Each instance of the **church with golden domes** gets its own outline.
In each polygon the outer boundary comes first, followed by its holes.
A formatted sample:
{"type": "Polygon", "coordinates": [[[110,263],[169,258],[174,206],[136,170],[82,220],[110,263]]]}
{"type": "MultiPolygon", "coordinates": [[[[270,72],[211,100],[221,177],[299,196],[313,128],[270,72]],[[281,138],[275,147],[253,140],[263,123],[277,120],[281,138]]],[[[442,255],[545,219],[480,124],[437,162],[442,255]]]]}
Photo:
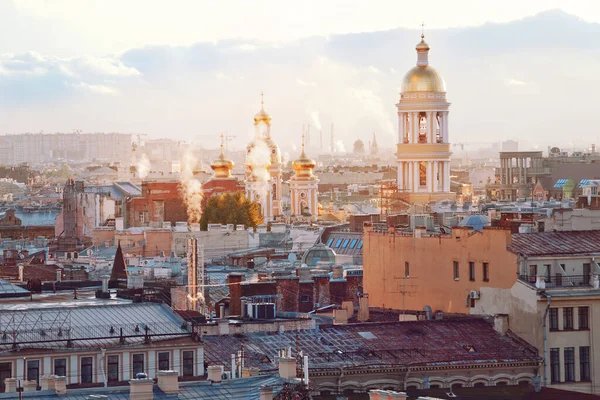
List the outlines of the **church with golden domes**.
{"type": "Polygon", "coordinates": [[[209,196],[215,194],[220,194],[244,191],[244,187],[237,179],[232,176],[231,172],[234,167],[234,163],[225,156],[224,149],[224,139],[222,134],[221,139],[220,153],[217,159],[212,162],[210,166],[213,171],[213,175],[204,183],[202,189],[205,196],[209,196]]]}
{"type": "MultiPolygon", "coordinates": [[[[245,172],[245,192],[247,198],[260,204],[265,221],[272,221],[284,216],[282,199],[283,189],[283,182],[282,178],[283,168],[280,149],[276,142],[271,138],[271,116],[264,110],[264,99],[261,103],[261,109],[254,117],[254,138],[248,145],[246,149],[245,172]]],[[[290,179],[291,216],[317,216],[318,208],[317,199],[318,189],[317,185],[318,180],[312,171],[316,163],[305,155],[304,146],[300,158],[292,163],[296,174],[290,179]]]]}
{"type": "Polygon", "coordinates": [[[421,41],[416,45],[417,63],[404,77],[401,88],[400,101],[396,106],[398,115],[398,133],[397,156],[398,173],[397,177],[398,191],[404,194],[405,199],[413,204],[454,198],[455,194],[450,192],[450,158],[451,154],[448,130],[448,120],[450,104],[447,100],[445,83],[441,76],[429,63],[428,57],[430,48],[421,34],[421,41]]]}

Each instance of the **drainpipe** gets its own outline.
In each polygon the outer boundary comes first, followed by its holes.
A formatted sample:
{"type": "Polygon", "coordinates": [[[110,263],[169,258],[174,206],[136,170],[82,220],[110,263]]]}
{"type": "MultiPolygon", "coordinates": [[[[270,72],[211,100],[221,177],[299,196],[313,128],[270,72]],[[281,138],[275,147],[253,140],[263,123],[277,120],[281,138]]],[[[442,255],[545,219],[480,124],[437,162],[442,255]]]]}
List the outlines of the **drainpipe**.
{"type": "Polygon", "coordinates": [[[101,351],[100,362],[100,366],[102,370],[102,372],[104,387],[107,387],[107,376],[105,370],[105,363],[106,349],[102,348],[101,351]]]}
{"type": "Polygon", "coordinates": [[[547,340],[547,316],[550,308],[551,302],[551,296],[547,294],[543,294],[547,299],[547,306],[544,313],[543,320],[543,358],[544,378],[543,383],[544,381],[544,387],[548,387],[547,361],[548,357],[547,340]]]}

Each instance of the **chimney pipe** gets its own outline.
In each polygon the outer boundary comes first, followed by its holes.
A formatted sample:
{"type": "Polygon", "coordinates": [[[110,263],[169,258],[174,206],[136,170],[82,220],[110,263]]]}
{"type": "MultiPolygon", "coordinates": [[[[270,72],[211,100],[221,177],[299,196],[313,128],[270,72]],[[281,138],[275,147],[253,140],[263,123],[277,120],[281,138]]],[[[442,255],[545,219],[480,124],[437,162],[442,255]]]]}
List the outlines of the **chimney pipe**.
{"type": "MultiPolygon", "coordinates": [[[[208,380],[212,381],[214,383],[219,383],[222,381],[223,367],[224,366],[218,365],[210,365],[212,366],[208,366],[208,380]]],[[[233,373],[232,376],[233,378],[233,373]]]]}
{"type": "Polygon", "coordinates": [[[57,269],[56,272],[56,282],[61,282],[62,278],[62,271],[61,269],[57,269]]]}
{"type": "Polygon", "coordinates": [[[104,275],[101,277],[102,283],[102,292],[104,293],[108,293],[109,291],[109,287],[108,289],[110,276],[106,275],[104,275]]]}
{"type": "Polygon", "coordinates": [[[178,372],[171,370],[160,370],[156,372],[157,380],[157,384],[160,390],[164,393],[168,395],[174,395],[179,393],[178,372]]]}
{"type": "Polygon", "coordinates": [[[24,265],[20,264],[18,266],[18,278],[21,283],[25,282],[24,281],[24,265]]]}
{"type": "Polygon", "coordinates": [[[308,360],[308,356],[304,356],[303,359],[303,365],[304,379],[304,383],[308,388],[309,382],[309,371],[308,360]]]}

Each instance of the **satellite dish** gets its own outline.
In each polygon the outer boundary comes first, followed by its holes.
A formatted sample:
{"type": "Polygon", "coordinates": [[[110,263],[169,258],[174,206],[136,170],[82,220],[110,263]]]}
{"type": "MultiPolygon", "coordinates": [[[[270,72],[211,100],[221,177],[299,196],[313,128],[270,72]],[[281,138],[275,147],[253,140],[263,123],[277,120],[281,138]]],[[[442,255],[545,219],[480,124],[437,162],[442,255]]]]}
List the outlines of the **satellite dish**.
{"type": "Polygon", "coordinates": [[[297,261],[297,257],[295,253],[290,253],[288,256],[288,261],[292,262],[296,262],[297,261]]]}

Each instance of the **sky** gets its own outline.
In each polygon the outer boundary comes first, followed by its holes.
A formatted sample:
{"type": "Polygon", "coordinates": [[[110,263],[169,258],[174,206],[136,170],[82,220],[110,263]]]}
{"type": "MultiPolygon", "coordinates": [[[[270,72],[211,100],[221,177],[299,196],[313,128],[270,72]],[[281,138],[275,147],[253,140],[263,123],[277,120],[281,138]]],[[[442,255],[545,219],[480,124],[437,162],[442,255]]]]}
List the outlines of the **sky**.
{"type": "Polygon", "coordinates": [[[282,147],[296,150],[303,125],[311,124],[315,148],[319,126],[326,137],[333,122],[340,146],[349,149],[356,138],[367,141],[376,131],[380,147],[395,144],[395,106],[402,76],[415,62],[414,46],[419,38],[421,22],[432,50],[430,60],[446,80],[451,101],[451,141],[488,143],[509,138],[527,138],[532,146],[541,147],[551,143],[581,145],[599,140],[592,106],[575,104],[567,98],[595,101],[591,93],[600,89],[592,71],[600,66],[600,51],[590,38],[599,32],[600,4],[596,1],[418,1],[355,1],[137,0],[0,0],[0,85],[0,134],[45,131],[115,131],[206,142],[208,146],[216,145],[218,132],[226,131],[244,143],[252,134],[251,118],[260,106],[260,92],[265,91],[265,105],[273,117],[273,134],[282,147]],[[579,59],[575,66],[568,59],[579,59]],[[575,133],[564,135],[571,128],[575,133]]]}

